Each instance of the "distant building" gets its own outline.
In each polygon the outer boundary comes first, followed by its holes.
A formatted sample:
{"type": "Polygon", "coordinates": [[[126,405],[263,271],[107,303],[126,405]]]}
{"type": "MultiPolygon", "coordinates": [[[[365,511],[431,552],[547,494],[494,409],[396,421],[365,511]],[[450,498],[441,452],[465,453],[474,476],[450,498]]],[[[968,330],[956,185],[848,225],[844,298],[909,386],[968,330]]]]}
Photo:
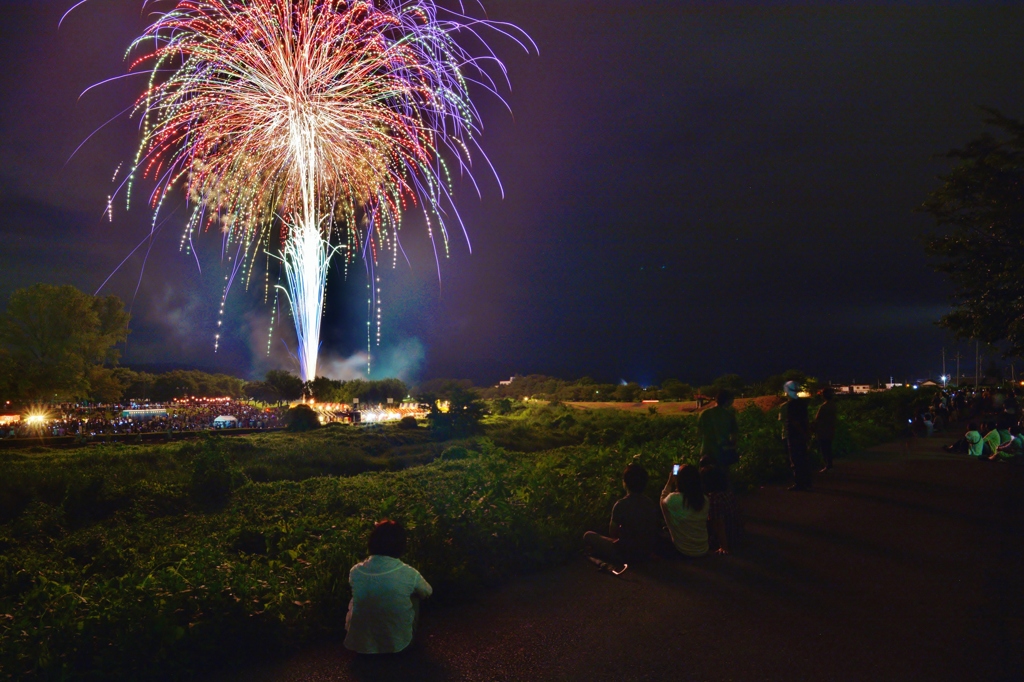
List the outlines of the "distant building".
{"type": "Polygon", "coordinates": [[[866,394],[871,392],[872,390],[871,386],[867,384],[851,384],[849,385],[832,385],[833,391],[837,394],[866,394]]]}
{"type": "Polygon", "coordinates": [[[510,377],[510,379],[506,380],[501,380],[498,385],[499,387],[504,386],[508,386],[512,384],[514,380],[515,377],[510,377]]]}

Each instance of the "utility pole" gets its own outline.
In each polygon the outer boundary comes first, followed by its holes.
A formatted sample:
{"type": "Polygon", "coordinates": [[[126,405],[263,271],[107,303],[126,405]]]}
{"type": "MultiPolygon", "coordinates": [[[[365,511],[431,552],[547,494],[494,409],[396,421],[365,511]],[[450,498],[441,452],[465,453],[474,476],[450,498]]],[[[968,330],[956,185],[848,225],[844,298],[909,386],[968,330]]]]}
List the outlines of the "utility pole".
{"type": "Polygon", "coordinates": [[[978,391],[980,387],[980,365],[979,342],[976,338],[976,352],[975,365],[976,369],[975,384],[975,391],[978,391]]]}
{"type": "MultiPolygon", "coordinates": [[[[946,354],[944,346],[942,349],[942,376],[945,377],[946,375],[946,354]]],[[[944,387],[945,385],[945,379],[944,381],[944,387]]]]}
{"type": "Polygon", "coordinates": [[[956,361],[957,371],[957,379],[956,384],[959,389],[961,381],[960,370],[960,360],[962,356],[958,349],[958,351],[955,357],[956,361]]]}

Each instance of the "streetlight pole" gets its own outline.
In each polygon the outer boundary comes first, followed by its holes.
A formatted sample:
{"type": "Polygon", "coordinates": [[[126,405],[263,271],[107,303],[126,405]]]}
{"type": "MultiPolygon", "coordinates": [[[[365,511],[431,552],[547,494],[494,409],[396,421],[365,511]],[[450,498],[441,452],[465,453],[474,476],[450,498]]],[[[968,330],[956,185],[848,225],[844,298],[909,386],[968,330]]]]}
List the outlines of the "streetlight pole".
{"type": "Polygon", "coordinates": [[[978,391],[980,387],[980,359],[979,348],[980,348],[978,339],[976,339],[976,360],[975,365],[976,369],[975,384],[975,391],[978,391]]]}

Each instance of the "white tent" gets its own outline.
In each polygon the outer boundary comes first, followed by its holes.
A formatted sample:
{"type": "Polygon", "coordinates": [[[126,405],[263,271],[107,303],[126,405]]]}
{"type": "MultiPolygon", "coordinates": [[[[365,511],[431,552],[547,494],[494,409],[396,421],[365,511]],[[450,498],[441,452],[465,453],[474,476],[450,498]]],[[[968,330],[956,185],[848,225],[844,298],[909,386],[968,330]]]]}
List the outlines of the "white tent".
{"type": "Polygon", "coordinates": [[[214,428],[238,428],[239,421],[237,417],[229,415],[223,415],[216,418],[213,423],[214,428]]]}

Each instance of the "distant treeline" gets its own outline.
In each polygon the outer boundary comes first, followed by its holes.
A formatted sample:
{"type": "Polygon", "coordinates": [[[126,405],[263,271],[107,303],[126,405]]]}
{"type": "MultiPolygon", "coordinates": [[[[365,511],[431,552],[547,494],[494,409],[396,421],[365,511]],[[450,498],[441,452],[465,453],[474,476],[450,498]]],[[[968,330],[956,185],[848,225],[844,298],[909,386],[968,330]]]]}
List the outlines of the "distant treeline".
{"type": "Polygon", "coordinates": [[[209,373],[193,370],[179,370],[158,374],[135,372],[126,368],[117,368],[113,371],[122,381],[125,387],[120,398],[125,400],[161,402],[188,397],[205,398],[228,397],[238,399],[248,399],[266,403],[276,403],[298,400],[304,397],[314,399],[318,402],[352,403],[354,399],[366,404],[386,403],[388,398],[400,403],[408,394],[408,387],[399,379],[340,381],[322,377],[304,384],[299,377],[282,370],[270,370],[263,381],[247,381],[230,375],[209,373]]]}
{"type": "MultiPolygon", "coordinates": [[[[796,380],[809,389],[815,389],[817,380],[798,370],[789,370],[781,374],[773,375],[760,381],[749,382],[736,374],[729,374],[719,377],[709,384],[696,386],[673,378],[663,380],[660,385],[642,386],[636,382],[615,384],[599,383],[588,377],[572,381],[540,375],[514,376],[510,383],[493,387],[477,389],[482,397],[488,399],[512,398],[517,399],[527,397],[568,402],[637,402],[643,400],[690,400],[699,395],[714,397],[725,388],[738,397],[752,397],[779,393],[787,381],[796,380]]],[[[433,393],[443,393],[443,383],[439,386],[422,385],[420,390],[433,393]]],[[[467,382],[456,382],[463,388],[470,388],[467,382]]]]}
{"type": "Polygon", "coordinates": [[[794,379],[812,391],[817,386],[817,380],[798,370],[792,370],[754,382],[746,382],[737,374],[724,375],[705,385],[694,386],[676,379],[666,379],[659,385],[599,383],[588,377],[576,380],[566,380],[543,375],[515,376],[509,384],[479,388],[467,380],[433,379],[412,388],[400,380],[391,378],[376,381],[359,379],[344,381],[320,377],[304,384],[297,376],[281,370],[269,371],[263,381],[247,381],[227,375],[181,370],[157,375],[133,372],[125,368],[117,368],[113,371],[127,382],[123,395],[127,399],[161,401],[188,396],[245,398],[270,403],[312,398],[318,402],[351,403],[357,398],[361,404],[386,403],[389,397],[397,404],[409,396],[431,402],[437,397],[446,398],[459,391],[471,391],[488,400],[533,398],[565,402],[637,402],[643,400],[690,400],[699,395],[713,398],[724,388],[741,398],[780,393],[785,382],[794,379]]]}
{"type": "Polygon", "coordinates": [[[729,390],[737,397],[753,397],[780,393],[786,381],[795,380],[812,392],[818,387],[818,380],[799,370],[789,370],[758,381],[748,382],[736,374],[722,375],[709,384],[695,385],[672,378],[666,379],[659,385],[642,386],[638,383],[600,383],[589,377],[573,380],[568,380],[542,375],[513,376],[510,382],[488,387],[477,387],[469,380],[435,379],[421,383],[412,390],[413,397],[447,397],[457,391],[470,391],[488,400],[531,398],[564,402],[638,402],[642,400],[691,400],[700,395],[713,398],[723,389],[729,390]]]}

